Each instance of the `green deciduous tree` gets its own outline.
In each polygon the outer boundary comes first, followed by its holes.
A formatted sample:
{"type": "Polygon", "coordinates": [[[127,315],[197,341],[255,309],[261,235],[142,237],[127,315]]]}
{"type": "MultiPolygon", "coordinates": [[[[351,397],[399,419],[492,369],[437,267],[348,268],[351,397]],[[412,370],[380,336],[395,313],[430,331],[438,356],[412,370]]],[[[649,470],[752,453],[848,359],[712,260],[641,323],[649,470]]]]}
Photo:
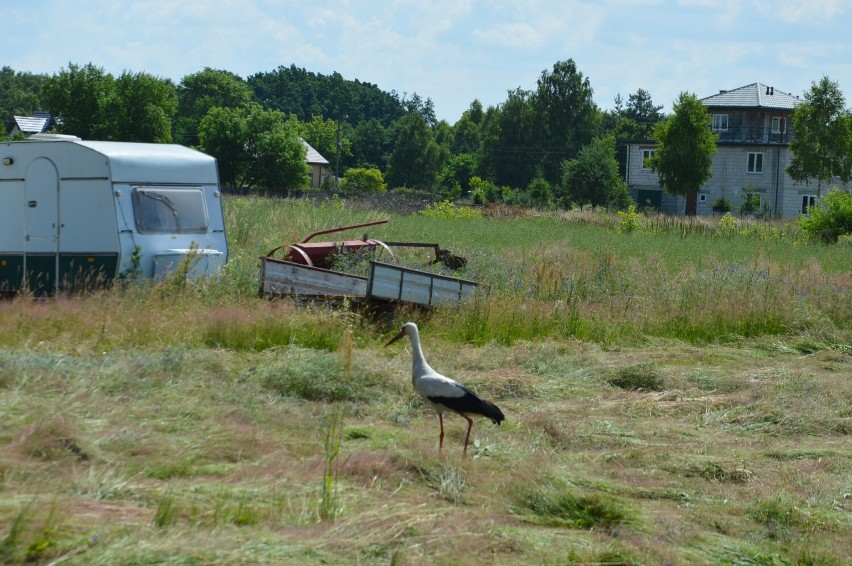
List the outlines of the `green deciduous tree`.
{"type": "Polygon", "coordinates": [[[247,162],[246,148],[247,130],[246,112],[244,108],[234,108],[212,107],[200,122],[198,132],[200,149],[216,158],[221,179],[224,185],[232,187],[241,187],[246,176],[247,162]]]}
{"type": "Polygon", "coordinates": [[[452,139],[450,143],[450,148],[452,152],[456,154],[465,153],[474,153],[479,149],[480,141],[480,125],[483,119],[484,114],[482,105],[478,100],[474,100],[468,109],[463,114],[453,127],[452,132],[452,139]]]}
{"type": "Polygon", "coordinates": [[[309,174],[306,162],[306,149],[297,134],[280,122],[271,126],[268,130],[260,131],[250,130],[250,144],[253,150],[248,168],[248,185],[264,189],[276,194],[287,195],[291,189],[301,189],[309,186],[309,174]]]}
{"type": "Polygon", "coordinates": [[[363,168],[370,168],[375,167],[381,169],[385,168],[390,149],[388,145],[388,133],[386,129],[378,119],[372,118],[361,122],[355,127],[352,134],[351,147],[354,165],[363,168]]]}
{"type": "Polygon", "coordinates": [[[793,157],[787,172],[795,181],[807,183],[815,181],[817,185],[817,195],[821,194],[822,185],[828,184],[836,177],[846,184],[852,177],[852,114],[845,106],[845,99],[837,83],[832,81],[827,77],[823,77],[819,83],[812,83],[811,89],[804,94],[804,102],[793,111],[793,122],[795,136],[790,145],[793,157]]]}
{"type": "Polygon", "coordinates": [[[399,121],[399,130],[394,148],[388,160],[387,182],[392,187],[431,188],[439,171],[447,157],[447,152],[440,147],[434,140],[432,132],[423,116],[418,112],[411,112],[399,121]]]}
{"type": "Polygon", "coordinates": [[[196,145],[198,141],[198,126],[202,118],[214,107],[237,108],[245,105],[252,101],[253,91],[242,78],[228,71],[211,69],[207,67],[202,71],[185,76],[177,87],[178,101],[178,109],[174,126],[174,137],[177,142],[187,145],[196,145]]]}
{"type": "Polygon", "coordinates": [[[400,97],[393,92],[384,92],[375,85],[357,80],[345,80],[338,72],[328,76],[310,72],[292,65],[288,67],[281,66],[270,72],[258,73],[246,79],[254,93],[255,99],[266,108],[279,110],[288,115],[295,114],[300,121],[307,122],[314,116],[337,119],[341,116],[348,115],[348,122],[354,126],[372,118],[379,120],[385,128],[404,115],[406,111],[400,97]]]}
{"type": "Polygon", "coordinates": [[[75,135],[84,139],[114,139],[109,136],[109,119],[108,110],[115,86],[113,76],[91,62],[81,67],[70,62],[68,67],[46,79],[43,88],[44,101],[47,109],[57,120],[57,130],[61,133],[75,135]]]}
{"type": "Polygon", "coordinates": [[[476,163],[476,158],[474,154],[467,153],[452,156],[439,174],[436,181],[436,185],[438,196],[443,199],[453,200],[458,198],[470,190],[470,180],[475,171],[476,163]]]}
{"type": "Polygon", "coordinates": [[[533,101],[536,115],[536,128],[541,170],[545,178],[552,182],[557,182],[559,178],[559,169],[563,160],[575,157],[583,147],[591,141],[597,132],[600,119],[598,109],[593,100],[593,90],[588,79],[578,70],[574,61],[569,59],[554,64],[551,72],[543,71],[538,81],[533,101]]]}
{"type": "Polygon", "coordinates": [[[612,137],[596,139],[581,150],[577,158],[564,161],[562,167],[563,174],[559,197],[564,205],[576,204],[582,207],[588,205],[624,209],[630,204],[630,197],[626,183],[619,174],[619,165],[615,157],[615,143],[612,137]]]}
{"type": "Polygon", "coordinates": [[[292,124],[288,123],[281,112],[265,110],[255,103],[235,109],[213,107],[202,120],[199,127],[199,137],[201,150],[217,158],[220,174],[225,184],[234,187],[264,188],[270,191],[285,194],[291,189],[304,188],[309,184],[308,168],[305,162],[306,150],[292,124]]]}
{"type": "Polygon", "coordinates": [[[172,141],[171,131],[172,121],[177,109],[177,99],[174,85],[170,81],[145,73],[124,72],[117,78],[90,63],[82,67],[74,64],[46,79],[43,90],[45,105],[57,121],[57,128],[60,133],[76,135],[84,139],[162,143],[172,141]]]}
{"type": "Polygon", "coordinates": [[[134,73],[125,71],[115,81],[111,96],[107,104],[107,115],[105,139],[124,141],[154,143],[169,143],[173,141],[171,130],[173,118],[177,110],[177,96],[175,86],[168,80],[159,78],[146,73],[134,73]]]}
{"type": "Polygon", "coordinates": [[[15,115],[30,116],[34,111],[42,110],[42,87],[48,76],[22,72],[17,72],[10,67],[4,66],[0,71],[0,127],[4,128],[0,131],[0,135],[5,134],[5,129],[10,126],[15,115]]]}
{"type": "Polygon", "coordinates": [[[710,129],[710,116],[704,107],[694,94],[681,92],[673,106],[673,115],[655,126],[654,133],[658,145],[648,164],[658,175],[661,186],[670,194],[687,196],[686,213],[693,216],[696,212],[697,192],[704,183],[711,178],[712,155],[716,153],[716,142],[719,136],[710,129]]]}
{"type": "Polygon", "coordinates": [[[480,175],[491,180],[497,184],[515,187],[526,187],[536,174],[540,156],[536,147],[536,129],[537,125],[532,99],[532,92],[516,89],[508,92],[507,100],[495,108],[489,108],[484,117],[480,132],[481,138],[478,168],[480,175]]]}

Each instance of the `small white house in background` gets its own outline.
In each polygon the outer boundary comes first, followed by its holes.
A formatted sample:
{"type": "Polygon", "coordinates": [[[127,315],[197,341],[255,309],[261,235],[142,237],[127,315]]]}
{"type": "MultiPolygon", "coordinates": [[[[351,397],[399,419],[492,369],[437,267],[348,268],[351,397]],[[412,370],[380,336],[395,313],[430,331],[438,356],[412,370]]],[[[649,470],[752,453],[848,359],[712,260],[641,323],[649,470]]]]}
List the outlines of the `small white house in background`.
{"type": "Polygon", "coordinates": [[[308,143],[303,140],[301,141],[305,146],[307,151],[306,156],[306,162],[310,168],[310,174],[311,178],[310,183],[310,188],[319,188],[325,178],[329,173],[329,168],[330,162],[308,143]]]}
{"type": "Polygon", "coordinates": [[[22,141],[0,143],[0,294],[27,290],[39,294],[82,289],[108,283],[123,274],[153,278],[162,277],[182,264],[189,268],[188,277],[214,273],[225,263],[228,253],[217,166],[213,157],[179,145],[88,141],[72,136],[41,134],[22,141]]]}
{"type": "MultiPolygon", "coordinates": [[[[793,159],[789,144],[795,137],[792,121],[793,110],[803,101],[798,97],[760,82],[733,89],[700,99],[711,117],[711,129],[719,134],[716,153],[712,158],[711,177],[700,190],[694,203],[689,203],[684,197],[670,195],[661,189],[657,174],[647,166],[647,160],[656,150],[656,141],[652,139],[640,139],[628,140],[626,178],[631,195],[639,206],[647,206],[669,214],[684,214],[711,215],[713,203],[723,197],[736,212],[744,201],[744,189],[760,199],[759,211],[768,215],[795,218],[814,204],[817,197],[816,184],[795,183],[785,171],[793,159]]],[[[838,182],[822,188],[822,194],[835,185],[849,189],[838,182]]]]}

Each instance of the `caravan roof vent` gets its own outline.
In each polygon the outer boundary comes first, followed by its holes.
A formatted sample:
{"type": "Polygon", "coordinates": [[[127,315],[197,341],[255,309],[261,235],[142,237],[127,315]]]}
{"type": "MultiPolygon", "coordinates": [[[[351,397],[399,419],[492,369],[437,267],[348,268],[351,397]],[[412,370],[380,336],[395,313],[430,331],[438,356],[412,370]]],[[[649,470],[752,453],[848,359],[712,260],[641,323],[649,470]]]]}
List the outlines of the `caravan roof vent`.
{"type": "Polygon", "coordinates": [[[28,139],[32,140],[41,141],[81,141],[80,137],[72,135],[60,134],[55,134],[41,133],[31,135],[28,139]]]}

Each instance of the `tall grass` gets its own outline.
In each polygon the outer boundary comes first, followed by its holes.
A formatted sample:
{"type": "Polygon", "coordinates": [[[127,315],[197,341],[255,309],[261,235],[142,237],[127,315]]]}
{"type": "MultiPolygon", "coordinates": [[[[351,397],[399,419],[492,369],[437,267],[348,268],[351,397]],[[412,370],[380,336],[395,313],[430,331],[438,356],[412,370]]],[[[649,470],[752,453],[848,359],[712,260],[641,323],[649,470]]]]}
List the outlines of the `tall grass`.
{"type": "Polygon", "coordinates": [[[462,309],[442,314],[443,326],[449,339],[480,344],[493,340],[506,345],[518,340],[551,337],[574,337],[587,340],[608,342],[620,338],[635,339],[646,335],[704,342],[755,336],[810,332],[834,344],[849,343],[852,320],[852,290],[848,276],[825,273],[815,261],[797,270],[758,256],[749,262],[723,262],[710,256],[696,266],[689,265],[679,271],[668,268],[657,254],[642,260],[603,252],[595,254],[551,250],[538,256],[516,259],[485,257],[470,267],[491,283],[489,294],[465,305],[462,309]]]}
{"type": "MultiPolygon", "coordinates": [[[[619,235],[615,216],[583,214],[526,218],[435,219],[417,215],[400,216],[347,207],[337,200],[324,205],[305,200],[229,197],[224,200],[232,253],[222,277],[178,285],[141,282],[97,294],[37,302],[22,300],[0,302],[0,347],[53,341],[64,335],[75,335],[74,350],[182,345],[257,351],[294,344],[329,351],[338,349],[341,327],[353,324],[358,334],[370,334],[370,318],[317,307],[303,308],[290,301],[257,300],[258,257],[280,245],[299,241],[316,230],[389,218],[389,225],[371,227],[371,238],[433,242],[468,258],[467,266],[455,274],[481,282],[483,291],[477,299],[457,311],[441,313],[441,332],[450,340],[479,344],[568,337],[605,343],[654,336],[701,342],[802,332],[828,344],[850,344],[852,323],[852,247],[800,244],[788,224],[723,223],[715,219],[644,218],[641,230],[619,235]],[[761,230],[781,235],[777,237],[754,235],[761,230]]],[[[400,254],[404,261],[423,269],[423,257],[400,254]]],[[[329,239],[364,235],[328,235],[329,239]]]]}

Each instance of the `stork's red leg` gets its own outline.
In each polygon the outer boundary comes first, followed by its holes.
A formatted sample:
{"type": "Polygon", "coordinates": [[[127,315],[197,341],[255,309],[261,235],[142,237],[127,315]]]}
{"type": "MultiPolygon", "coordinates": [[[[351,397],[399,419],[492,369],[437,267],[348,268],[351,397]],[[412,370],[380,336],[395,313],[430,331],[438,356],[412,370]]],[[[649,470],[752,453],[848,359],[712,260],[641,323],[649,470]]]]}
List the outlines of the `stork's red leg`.
{"type": "Polygon", "coordinates": [[[444,437],[444,433],[443,422],[442,413],[439,413],[440,432],[439,451],[439,455],[442,451],[443,441],[444,437]]]}
{"type": "Polygon", "coordinates": [[[472,429],[473,423],[472,419],[466,416],[467,415],[462,415],[468,422],[468,428],[465,440],[464,449],[464,455],[466,455],[469,441],[470,434],[472,429]]]}

